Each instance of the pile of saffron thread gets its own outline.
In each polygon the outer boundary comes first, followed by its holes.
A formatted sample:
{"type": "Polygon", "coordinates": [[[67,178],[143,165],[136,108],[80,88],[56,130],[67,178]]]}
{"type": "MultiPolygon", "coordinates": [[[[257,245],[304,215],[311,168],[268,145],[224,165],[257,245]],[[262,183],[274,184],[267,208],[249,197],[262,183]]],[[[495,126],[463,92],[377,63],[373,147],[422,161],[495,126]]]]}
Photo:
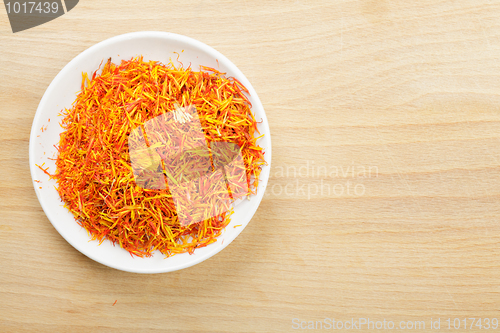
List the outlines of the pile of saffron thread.
{"type": "Polygon", "coordinates": [[[192,253],[196,249],[213,243],[229,223],[232,211],[224,212],[198,223],[182,226],[177,217],[174,203],[169,190],[152,190],[139,187],[135,182],[129,154],[127,138],[133,129],[160,115],[173,110],[179,106],[195,105],[207,141],[231,142],[240,145],[246,171],[248,184],[248,195],[256,193],[261,168],[265,163],[263,149],[256,144],[257,123],[250,109],[251,105],[245,94],[249,92],[236,78],[229,78],[214,68],[202,67],[197,71],[170,63],[164,64],[153,61],[144,62],[142,56],[115,65],[110,58],[103,67],[101,74],[94,72],[90,80],[84,72],[81,90],[71,108],[62,112],[63,119],[61,124],[63,128],[57,148],[56,171],[51,177],[57,181],[57,190],[61,198],[78,223],[87,230],[92,239],[101,243],[107,239],[139,257],[149,257],[157,249],[167,257],[184,252],[192,253]]]}

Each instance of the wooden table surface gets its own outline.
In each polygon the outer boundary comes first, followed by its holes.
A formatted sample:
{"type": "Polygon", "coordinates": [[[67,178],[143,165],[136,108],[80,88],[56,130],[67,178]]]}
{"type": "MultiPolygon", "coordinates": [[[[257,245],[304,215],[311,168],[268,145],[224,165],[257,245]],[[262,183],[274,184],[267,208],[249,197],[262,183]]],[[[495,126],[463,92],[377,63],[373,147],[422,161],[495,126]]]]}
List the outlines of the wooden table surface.
{"type": "Polygon", "coordinates": [[[71,12],[46,24],[13,34],[5,10],[0,10],[0,230],[0,332],[264,332],[295,331],[322,324],[324,330],[334,320],[358,325],[365,320],[408,327],[426,324],[419,331],[430,331],[431,322],[440,319],[441,330],[448,330],[448,323],[465,325],[463,318],[482,318],[482,330],[467,319],[467,331],[481,331],[500,316],[500,3],[492,1],[391,1],[387,0],[287,1],[194,1],[82,0],[71,12]],[[273,140],[273,160],[268,190],[254,218],[238,238],[221,253],[193,267],[172,273],[144,275],[114,270],[88,259],[66,242],[50,224],[35,195],[29,170],[28,147],[31,124],[40,99],[53,78],[73,57],[94,44],[115,35],[142,30],[168,31],[196,38],[223,53],[239,67],[258,92],[267,114],[273,140]]]}

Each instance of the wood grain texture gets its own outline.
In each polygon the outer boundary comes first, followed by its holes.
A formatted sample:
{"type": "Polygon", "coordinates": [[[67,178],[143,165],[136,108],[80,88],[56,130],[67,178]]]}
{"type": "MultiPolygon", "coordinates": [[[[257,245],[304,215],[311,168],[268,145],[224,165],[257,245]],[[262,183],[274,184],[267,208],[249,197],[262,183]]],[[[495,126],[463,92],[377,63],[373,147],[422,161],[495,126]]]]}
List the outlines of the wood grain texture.
{"type": "Polygon", "coordinates": [[[431,318],[440,318],[444,330],[446,318],[500,318],[500,3],[480,0],[403,2],[386,0],[300,1],[140,1],[82,0],[71,12],[39,27],[12,34],[5,11],[0,9],[0,150],[0,332],[265,332],[294,331],[292,319],[308,320],[366,318],[373,320],[424,320],[428,331],[431,318]],[[188,269],[167,274],[139,275],[111,269],[90,260],[71,247],[50,224],[37,201],[29,171],[28,144],[31,124],[39,101],[53,78],[72,58],[95,43],[119,34],[143,30],[169,31],[190,36],[216,48],[234,62],[249,79],[260,96],[270,122],[273,144],[273,164],[268,191],[251,223],[233,243],[215,257],[188,269]]]}

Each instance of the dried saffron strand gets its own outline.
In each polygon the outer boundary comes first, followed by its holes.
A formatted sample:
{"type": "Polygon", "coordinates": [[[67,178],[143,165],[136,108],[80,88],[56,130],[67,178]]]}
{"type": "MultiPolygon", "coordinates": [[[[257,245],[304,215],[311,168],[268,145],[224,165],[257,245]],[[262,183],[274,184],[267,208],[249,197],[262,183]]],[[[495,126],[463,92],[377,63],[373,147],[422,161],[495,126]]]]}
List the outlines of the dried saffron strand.
{"type": "MultiPolygon", "coordinates": [[[[127,138],[133,129],[162,114],[173,111],[179,106],[195,105],[207,141],[235,142],[240,146],[247,176],[248,194],[255,193],[262,165],[265,164],[264,153],[256,144],[257,123],[251,112],[246,89],[241,83],[212,68],[204,68],[198,72],[177,67],[172,62],[166,65],[152,61],[146,62],[140,57],[115,65],[109,59],[99,76],[95,71],[90,80],[85,72],[82,76],[82,89],[72,107],[63,111],[62,132],[57,150],[56,171],[52,176],[58,183],[57,189],[65,205],[73,214],[78,223],[87,230],[92,239],[102,242],[106,239],[118,244],[133,255],[141,257],[150,256],[154,250],[159,250],[168,257],[180,253],[193,253],[194,249],[212,244],[230,221],[231,210],[226,212],[220,207],[220,213],[209,219],[186,226],[180,225],[170,190],[149,190],[136,186],[130,162],[127,138]]],[[[186,160],[189,168],[196,170],[195,160],[186,160]]]]}

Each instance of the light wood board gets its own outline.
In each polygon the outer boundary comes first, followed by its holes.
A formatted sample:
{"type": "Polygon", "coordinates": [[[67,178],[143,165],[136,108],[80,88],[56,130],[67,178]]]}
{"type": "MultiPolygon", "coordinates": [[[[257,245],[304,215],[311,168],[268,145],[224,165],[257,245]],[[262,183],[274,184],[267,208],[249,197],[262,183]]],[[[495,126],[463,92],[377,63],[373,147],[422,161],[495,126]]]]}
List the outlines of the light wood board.
{"type": "Polygon", "coordinates": [[[296,331],[293,327],[309,325],[308,321],[367,319],[374,321],[424,321],[428,332],[431,319],[441,318],[441,330],[447,329],[447,318],[468,318],[500,318],[500,3],[492,1],[390,1],[386,0],[302,1],[138,1],[83,0],[69,13],[44,25],[13,34],[3,7],[0,13],[0,332],[261,332],[296,331]],[[117,271],[92,261],[71,247],[51,225],[37,201],[29,171],[28,146],[31,125],[39,101],[53,78],[73,57],[94,44],[115,35],[142,30],[168,31],[193,37],[217,49],[235,63],[252,83],[264,105],[271,129],[273,148],[272,173],[266,195],[250,224],[232,244],[216,256],[194,267],[167,274],[141,275],[117,271]]]}

